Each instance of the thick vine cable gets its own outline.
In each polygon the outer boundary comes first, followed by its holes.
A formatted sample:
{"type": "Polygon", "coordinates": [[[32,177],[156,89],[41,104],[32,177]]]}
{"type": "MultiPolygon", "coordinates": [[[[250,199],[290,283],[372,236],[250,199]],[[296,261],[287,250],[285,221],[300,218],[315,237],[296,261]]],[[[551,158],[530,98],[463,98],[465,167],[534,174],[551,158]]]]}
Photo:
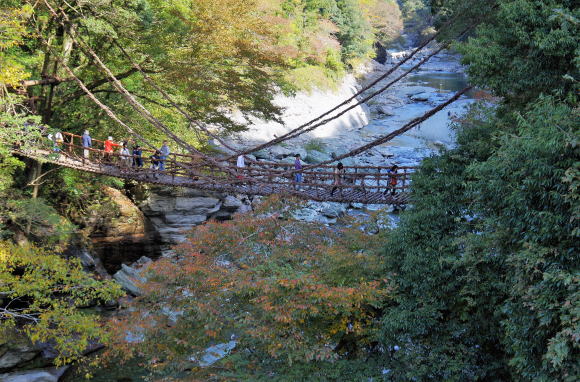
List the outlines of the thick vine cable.
{"type": "MultiPolygon", "coordinates": [[[[99,100],[87,87],[85,83],[76,76],[72,70],[58,55],[50,45],[47,40],[42,37],[39,32],[40,41],[46,46],[48,50],[62,66],[74,81],[78,83],[79,86],[93,102],[103,110],[110,118],[123,127],[138,140],[154,150],[158,149],[155,146],[125,123],[106,105],[99,100]]],[[[203,174],[196,174],[197,177],[216,182],[216,178],[202,175],[203,174]]]]}
{"type": "MultiPolygon", "coordinates": [[[[361,95],[389,76],[432,42],[444,32],[446,28],[453,24],[459,17],[463,13],[459,12],[450,19],[432,36],[426,40],[386,72],[341,103],[326,112],[290,131],[274,139],[249,149],[243,150],[238,154],[247,154],[267,148],[298,136],[298,133],[302,131],[310,125],[317,121],[347,105],[361,95]]],[[[328,120],[327,118],[326,123],[344,114],[345,113],[341,113],[328,120]]],[[[360,102],[357,102],[356,106],[360,105],[360,102]]],[[[429,58],[434,56],[430,54],[429,58]]],[[[316,127],[322,126],[317,124],[316,127]]],[[[465,34],[465,31],[460,34],[465,34]]],[[[352,110],[352,107],[347,110],[352,110]]]]}
{"type": "MultiPolygon", "coordinates": [[[[164,98],[186,118],[189,122],[193,123],[210,136],[215,139],[226,148],[236,154],[227,158],[227,160],[231,160],[237,155],[250,153],[299,136],[298,132],[315,122],[346,105],[371,88],[382,80],[386,78],[402,65],[413,57],[430,43],[443,33],[445,29],[458,19],[462,12],[458,12],[441,27],[438,32],[425,41],[388,71],[379,77],[352,96],[330,110],[324,113],[293,130],[283,135],[256,147],[239,152],[219,137],[213,134],[198,121],[193,118],[175,103],[168,94],[155,83],[142,69],[139,65],[134,62],[124,48],[115,40],[112,42],[117,46],[136,69],[141,72],[142,76],[147,80],[149,84],[162,94],[164,98]]],[[[341,113],[331,118],[326,119],[324,123],[317,124],[314,128],[318,127],[345,114],[341,113]]],[[[358,102],[354,107],[358,106],[362,102],[358,102]]],[[[308,128],[305,132],[313,130],[308,128]]],[[[60,9],[64,15],[64,10],[60,9]]],[[[347,111],[353,109],[349,108],[347,111]]]]}
{"type": "Polygon", "coordinates": [[[39,33],[39,37],[48,50],[62,66],[65,70],[94,103],[98,106],[112,119],[140,141],[141,141],[152,149],[156,149],[155,146],[125,123],[106,105],[99,100],[86,86],[82,80],[76,76],[70,67],[59,57],[46,39],[39,33]]]}
{"type": "MultiPolygon", "coordinates": [[[[374,147],[387,142],[404,133],[428,119],[451,104],[459,99],[463,95],[472,89],[474,86],[469,86],[459,91],[451,98],[425,113],[423,115],[412,120],[400,128],[365,145],[359,147],[351,151],[326,161],[313,165],[304,166],[302,170],[306,170],[330,164],[339,160],[354,156],[366,151],[374,147]]],[[[295,170],[288,172],[291,173],[297,172],[301,170],[295,170]]]]}
{"type": "MultiPolygon", "coordinates": [[[[229,145],[222,139],[218,136],[214,134],[201,123],[194,118],[176,103],[169,94],[160,87],[156,83],[145,71],[138,63],[134,61],[128,53],[116,39],[112,38],[111,41],[122,53],[130,63],[143,77],[152,87],[162,95],[165,100],[192,124],[198,127],[198,128],[209,136],[215,139],[222,145],[231,151],[237,154],[239,152],[229,145]]],[[[57,8],[66,18],[66,13],[62,7],[57,7],[57,8]]],[[[66,3],[74,12],[78,13],[78,10],[66,3]]]]}
{"type": "MultiPolygon", "coordinates": [[[[68,29],[66,24],[62,21],[57,13],[47,0],[43,0],[56,20],[60,23],[71,38],[79,47],[83,53],[93,58],[96,63],[98,68],[111,80],[111,84],[118,90],[129,103],[135,111],[142,115],[145,119],[155,127],[163,132],[172,139],[180,146],[192,153],[199,155],[202,159],[227,172],[231,175],[235,175],[229,167],[224,165],[213,158],[201,152],[177,136],[166,126],[155,117],[151,112],[135,99],[133,95],[127,90],[102,61],[98,55],[85,43],[82,40],[75,38],[74,34],[68,29]]],[[[71,22],[65,12],[61,14],[67,22],[71,22]]]]}
{"type": "Polygon", "coordinates": [[[194,118],[176,103],[169,94],[156,84],[156,82],[143,70],[139,64],[132,60],[131,56],[127,52],[118,42],[117,40],[113,40],[113,44],[119,49],[131,64],[135,68],[139,71],[144,79],[156,90],[162,95],[164,99],[168,102],[183,116],[191,123],[198,127],[198,128],[211,137],[215,139],[223,146],[237,155],[240,153],[228,144],[221,138],[217,135],[212,133],[201,123],[194,118]]]}
{"type": "MultiPolygon", "coordinates": [[[[125,89],[89,46],[84,44],[89,53],[111,80],[116,89],[125,96],[135,110],[145,117],[151,123],[156,127],[164,131],[178,143],[190,151],[194,151],[204,157],[208,157],[210,162],[220,168],[226,167],[217,162],[212,158],[202,154],[174,134],[151,114],[151,113],[132,97],[131,93],[125,89]]],[[[471,88],[467,88],[457,94],[451,99],[443,104],[433,109],[421,117],[414,120],[397,130],[388,135],[329,161],[316,165],[306,166],[304,169],[316,168],[324,164],[328,164],[347,157],[356,155],[369,149],[375,146],[383,143],[407,131],[457,99],[463,94],[471,88]]],[[[445,44],[443,46],[427,57],[393,82],[393,80],[387,87],[391,85],[402,78],[410,72],[423,64],[430,58],[444,48],[445,44]]],[[[325,119],[315,126],[311,126],[307,131],[310,131],[336,117],[325,119]]],[[[385,90],[384,86],[379,92],[375,92],[366,98],[361,102],[365,102],[385,90]]],[[[45,2],[55,17],[59,17],[46,0],[45,2]]],[[[287,138],[288,139],[298,136],[303,132],[296,132],[287,138]]],[[[92,97],[93,101],[98,101],[97,103],[104,106],[96,97],[92,97]]],[[[71,34],[71,38],[80,45],[80,44],[71,34]]],[[[106,113],[111,117],[111,113],[106,113]]],[[[343,110],[342,114],[347,112],[343,110]]],[[[65,13],[63,17],[67,17],[65,13]]],[[[119,122],[118,118],[114,118],[119,122]]],[[[128,126],[122,124],[127,128],[128,126]]]]}
{"type": "Polygon", "coordinates": [[[428,119],[446,107],[459,99],[464,94],[473,88],[473,86],[469,86],[457,92],[453,97],[431,109],[419,117],[415,118],[407,123],[402,127],[388,134],[374,140],[362,146],[360,146],[344,154],[335,157],[329,160],[321,162],[317,164],[303,166],[301,170],[293,169],[283,172],[283,174],[288,176],[303,171],[316,168],[330,164],[346,158],[355,156],[372,148],[385,143],[406,132],[428,119]]]}

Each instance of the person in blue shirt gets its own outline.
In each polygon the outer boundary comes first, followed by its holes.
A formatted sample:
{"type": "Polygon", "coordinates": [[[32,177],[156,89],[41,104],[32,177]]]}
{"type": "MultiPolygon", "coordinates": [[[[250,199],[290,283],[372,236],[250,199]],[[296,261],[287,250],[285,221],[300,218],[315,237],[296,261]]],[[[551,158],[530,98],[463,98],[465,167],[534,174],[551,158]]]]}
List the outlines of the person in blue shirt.
{"type": "Polygon", "coordinates": [[[88,130],[85,130],[83,135],[82,136],[83,155],[85,159],[89,159],[90,148],[92,147],[92,140],[91,138],[88,130]]]}
{"type": "Polygon", "coordinates": [[[170,150],[167,144],[167,141],[163,141],[163,146],[159,149],[160,155],[161,153],[158,168],[161,172],[165,170],[165,161],[169,155],[170,154],[170,150]]]}

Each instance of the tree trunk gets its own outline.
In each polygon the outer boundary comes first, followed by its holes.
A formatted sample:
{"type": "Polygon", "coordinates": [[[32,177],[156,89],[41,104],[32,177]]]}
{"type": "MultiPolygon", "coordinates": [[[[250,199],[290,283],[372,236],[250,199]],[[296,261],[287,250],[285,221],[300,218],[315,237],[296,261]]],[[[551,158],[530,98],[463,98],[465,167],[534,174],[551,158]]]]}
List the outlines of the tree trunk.
{"type": "MultiPolygon", "coordinates": [[[[33,188],[32,191],[32,199],[36,199],[38,197],[40,186],[38,179],[42,176],[42,163],[39,161],[34,161],[30,178],[30,182],[33,188]]],[[[33,218],[29,217],[25,232],[27,236],[30,234],[32,226],[32,219],[33,218]]]]}

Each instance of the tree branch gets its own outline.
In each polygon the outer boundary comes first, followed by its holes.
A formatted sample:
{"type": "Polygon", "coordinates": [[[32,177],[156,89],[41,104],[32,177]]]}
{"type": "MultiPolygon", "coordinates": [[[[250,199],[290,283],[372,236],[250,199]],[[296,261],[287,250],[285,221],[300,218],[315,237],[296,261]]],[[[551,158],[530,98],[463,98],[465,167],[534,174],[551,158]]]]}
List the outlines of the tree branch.
{"type": "MultiPolygon", "coordinates": [[[[71,101],[81,97],[87,93],[81,89],[80,89],[68,95],[63,97],[59,103],[59,104],[63,104],[71,101]]],[[[85,86],[90,90],[92,90],[96,88],[109,82],[109,78],[105,77],[95,81],[85,86]]],[[[115,76],[118,79],[123,79],[128,77],[137,72],[138,72],[138,68],[132,68],[115,76]]],[[[149,73],[159,73],[155,71],[148,70],[149,73]]]]}

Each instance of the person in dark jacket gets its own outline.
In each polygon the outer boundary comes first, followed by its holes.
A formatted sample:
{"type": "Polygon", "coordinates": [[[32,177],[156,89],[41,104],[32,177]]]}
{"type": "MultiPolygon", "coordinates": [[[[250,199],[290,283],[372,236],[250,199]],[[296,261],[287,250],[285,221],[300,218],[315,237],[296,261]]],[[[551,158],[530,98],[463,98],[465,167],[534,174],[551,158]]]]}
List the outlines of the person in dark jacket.
{"type": "Polygon", "coordinates": [[[132,152],[133,158],[133,167],[141,168],[143,167],[142,150],[140,146],[139,145],[135,145],[132,152]]]}

